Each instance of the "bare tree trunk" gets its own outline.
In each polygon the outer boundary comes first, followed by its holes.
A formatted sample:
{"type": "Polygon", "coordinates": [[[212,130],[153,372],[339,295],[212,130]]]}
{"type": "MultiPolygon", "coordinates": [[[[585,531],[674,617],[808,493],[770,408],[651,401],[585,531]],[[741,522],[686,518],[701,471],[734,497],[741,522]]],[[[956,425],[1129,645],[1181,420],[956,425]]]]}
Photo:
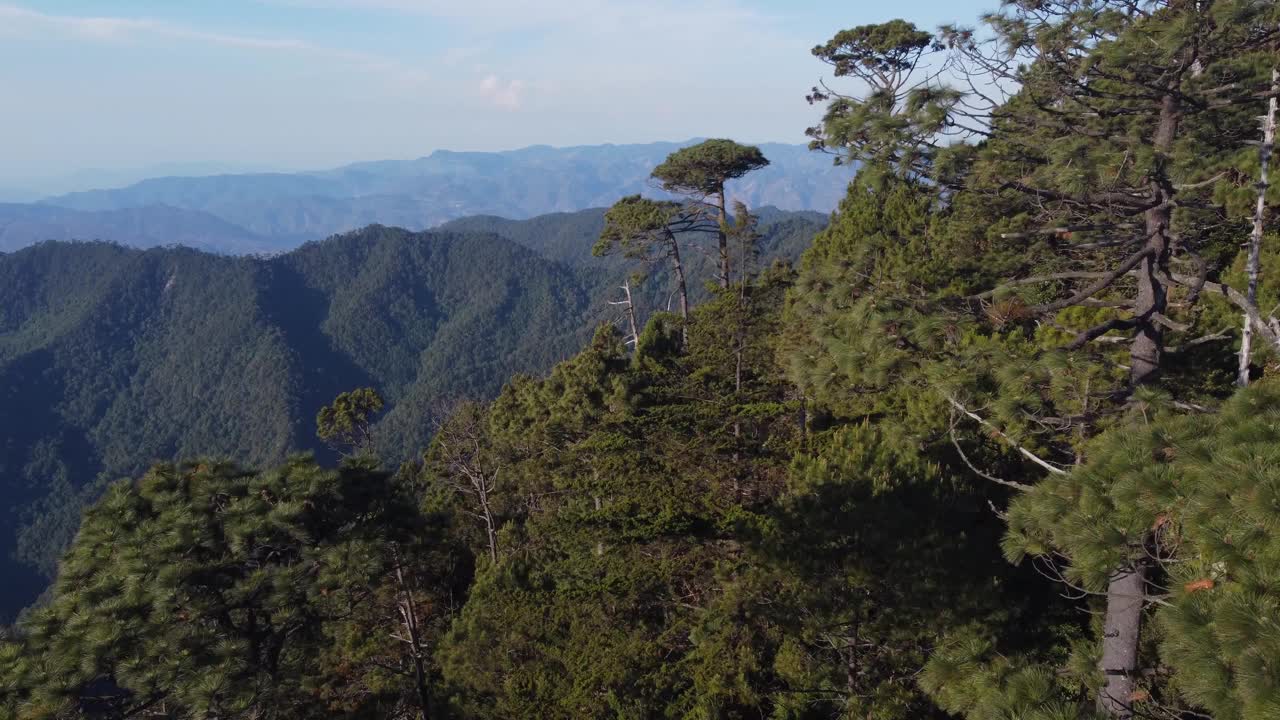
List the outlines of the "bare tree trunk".
{"type": "Polygon", "coordinates": [[[478,414],[481,410],[473,403],[463,403],[450,414],[450,420],[437,426],[437,441],[446,472],[445,479],[449,487],[461,496],[474,498],[474,504],[465,509],[466,513],[484,523],[488,553],[491,560],[496,563],[498,555],[497,524],[491,496],[495,489],[501,466],[497,466],[491,472],[486,466],[485,454],[481,444],[484,432],[479,423],[478,414]]]}
{"type": "Polygon", "coordinates": [[[498,544],[496,534],[496,523],[492,511],[488,495],[490,488],[486,487],[481,487],[477,493],[486,527],[486,532],[489,554],[491,561],[496,564],[498,559],[498,544]]]}
{"type": "Polygon", "coordinates": [[[638,332],[634,306],[628,278],[621,287],[624,292],[625,300],[617,302],[610,302],[611,305],[621,305],[627,318],[629,326],[629,335],[625,343],[634,346],[638,345],[638,332]]]}
{"type": "MultiPolygon", "coordinates": [[[[738,324],[735,341],[735,405],[741,401],[744,334],[745,334],[743,318],[745,311],[745,286],[746,278],[744,274],[740,286],[738,316],[738,324]]],[[[740,497],[740,453],[738,447],[741,435],[741,423],[736,417],[733,426],[733,433],[735,440],[735,449],[733,455],[734,470],[733,487],[735,501],[740,497]]]]}
{"type": "Polygon", "coordinates": [[[1145,565],[1140,562],[1133,567],[1117,572],[1108,584],[1106,621],[1104,627],[1102,670],[1105,678],[1105,684],[1099,698],[1099,709],[1111,717],[1127,720],[1132,717],[1138,654],[1138,643],[1145,598],[1145,565]]]}
{"type": "MultiPolygon", "coordinates": [[[[1247,263],[1248,284],[1246,297],[1250,307],[1256,307],[1260,268],[1260,253],[1264,230],[1267,191],[1269,187],[1269,163],[1274,149],[1276,128],[1277,98],[1274,93],[1280,90],[1280,70],[1272,69],[1272,96],[1269,101],[1267,115],[1262,119],[1263,141],[1259,152],[1260,168],[1257,189],[1257,203],[1255,209],[1247,263]]],[[[1254,331],[1249,312],[1244,314],[1242,336],[1238,366],[1237,385],[1243,387],[1250,383],[1249,371],[1254,331]]]]}
{"type": "Polygon", "coordinates": [[[398,551],[393,557],[396,564],[396,576],[401,596],[399,607],[410,648],[410,655],[413,663],[415,687],[418,695],[422,720],[429,720],[430,695],[427,669],[425,663],[425,653],[419,629],[420,623],[411,591],[404,578],[403,570],[398,551]]]}
{"type": "Polygon", "coordinates": [[[858,695],[858,680],[860,671],[857,642],[857,637],[846,637],[844,641],[844,652],[845,676],[846,694],[852,699],[858,695]]]}
{"type": "MultiPolygon", "coordinates": [[[[598,557],[603,555],[604,549],[603,540],[597,540],[595,548],[595,555],[598,557]]],[[[596,511],[598,512],[602,510],[602,499],[598,496],[594,496],[594,506],[596,511]]],[[[593,469],[593,478],[598,476],[597,472],[593,469]]]]}

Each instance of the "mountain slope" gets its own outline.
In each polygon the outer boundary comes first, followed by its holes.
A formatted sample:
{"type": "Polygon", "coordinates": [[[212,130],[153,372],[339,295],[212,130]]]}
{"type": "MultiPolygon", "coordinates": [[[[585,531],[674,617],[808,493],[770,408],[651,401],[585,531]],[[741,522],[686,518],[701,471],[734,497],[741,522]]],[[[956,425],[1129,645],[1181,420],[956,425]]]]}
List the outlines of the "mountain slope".
{"type": "MultiPolygon", "coordinates": [[[[332,459],[314,438],[314,414],[341,391],[373,385],[388,401],[388,411],[375,428],[379,450],[392,463],[412,457],[429,439],[432,418],[449,399],[490,397],[516,373],[542,371],[578,350],[598,323],[617,320],[616,309],[606,304],[630,269],[617,260],[590,257],[603,209],[518,221],[479,217],[428,233],[373,226],[270,257],[227,257],[179,247],[135,249],[112,244],[45,242],[0,257],[0,496],[9,502],[0,517],[0,572],[13,579],[10,591],[0,591],[0,622],[30,601],[46,584],[54,559],[76,528],[79,508],[99,491],[103,480],[138,472],[154,460],[207,455],[232,457],[263,466],[295,450],[312,450],[332,459]],[[15,555],[41,572],[8,560],[15,555]]],[[[762,213],[766,257],[792,257],[821,226],[821,217],[802,213],[762,213]]],[[[641,317],[659,306],[669,291],[665,274],[658,271],[636,294],[641,317]]],[[[690,282],[697,287],[712,276],[709,263],[693,263],[690,282]]]]}
{"type": "MultiPolygon", "coordinates": [[[[572,270],[543,260],[527,249],[492,235],[422,234],[376,227],[270,259],[220,257],[185,249],[134,250],[101,243],[45,243],[0,257],[0,444],[0,490],[9,509],[0,517],[0,556],[14,553],[50,572],[52,555],[70,537],[80,500],[94,492],[96,477],[134,473],[155,459],[201,455],[238,456],[258,464],[277,460],[293,449],[318,449],[312,435],[314,413],[341,390],[362,385],[377,386],[393,404],[400,396],[491,395],[511,373],[540,370],[577,349],[588,330],[583,320],[589,303],[572,270]]],[[[4,564],[17,589],[0,604],[0,617],[29,602],[45,580],[4,564]]],[[[408,454],[424,443],[430,428],[417,416],[395,425],[391,447],[408,454]]]]}

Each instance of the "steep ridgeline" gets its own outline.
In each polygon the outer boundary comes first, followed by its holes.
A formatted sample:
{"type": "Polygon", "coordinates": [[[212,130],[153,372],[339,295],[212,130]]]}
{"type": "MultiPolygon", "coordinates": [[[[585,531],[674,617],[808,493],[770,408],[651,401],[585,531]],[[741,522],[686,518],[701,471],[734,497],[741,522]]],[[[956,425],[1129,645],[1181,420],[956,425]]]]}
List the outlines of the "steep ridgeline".
{"type": "MultiPolygon", "coordinates": [[[[67,234],[84,227],[84,219],[69,215],[22,233],[36,240],[100,239],[141,246],[155,244],[140,227],[170,220],[176,209],[201,213],[191,218],[193,229],[178,233],[197,235],[208,249],[228,253],[285,251],[312,240],[376,223],[420,230],[462,217],[485,214],[522,219],[545,214],[608,206],[623,196],[640,192],[659,195],[649,177],[651,169],[686,142],[556,148],[541,146],[495,153],[439,151],[417,160],[360,163],[322,172],[237,174],[202,177],[164,177],[149,179],[123,188],[72,193],[42,200],[41,206],[84,212],[136,211],[138,228],[117,222],[97,227],[98,234],[67,234]],[[209,233],[204,214],[228,223],[223,240],[209,233]]],[[[833,165],[829,156],[812,152],[802,145],[766,144],[759,146],[772,164],[731,184],[731,194],[755,208],[770,205],[793,211],[807,210],[827,213],[836,207],[853,170],[833,165]]],[[[6,210],[0,207],[0,225],[5,225],[6,210]]],[[[0,238],[14,249],[15,239],[0,238]]]]}
{"type": "MultiPolygon", "coordinates": [[[[490,397],[516,372],[539,372],[577,351],[598,323],[615,319],[607,294],[626,269],[596,265],[589,255],[603,210],[520,222],[476,221],[475,227],[416,233],[376,225],[271,258],[217,256],[183,248],[132,249],[104,243],[43,243],[0,258],[0,492],[8,509],[0,518],[0,572],[13,580],[0,595],[0,621],[10,618],[45,586],[58,552],[74,531],[82,504],[102,488],[102,480],[136,473],[156,459],[220,454],[260,465],[277,461],[295,449],[325,452],[314,439],[315,412],[341,391],[368,384],[381,392],[391,407],[375,430],[382,454],[393,462],[410,458],[425,445],[441,402],[458,397],[490,397]]],[[[768,228],[816,231],[821,225],[808,215],[781,214],[768,228]]],[[[778,254],[793,257],[803,238],[775,242],[778,254]]]]}

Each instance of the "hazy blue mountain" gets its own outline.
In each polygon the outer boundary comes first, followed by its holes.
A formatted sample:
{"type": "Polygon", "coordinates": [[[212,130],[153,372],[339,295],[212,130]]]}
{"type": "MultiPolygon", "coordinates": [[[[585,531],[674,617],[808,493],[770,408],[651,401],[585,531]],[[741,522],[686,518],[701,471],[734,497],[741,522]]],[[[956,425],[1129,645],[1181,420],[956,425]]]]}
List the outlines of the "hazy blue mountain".
{"type": "Polygon", "coordinates": [[[276,171],[280,169],[256,164],[207,161],[203,162],[168,162],[136,167],[102,168],[87,168],[64,174],[32,177],[19,175],[9,175],[0,179],[0,202],[18,203],[33,202],[46,197],[101,188],[123,187],[149,178],[178,176],[190,177],[240,173],[276,171]]]}
{"type": "Polygon", "coordinates": [[[286,239],[261,236],[206,212],[165,206],[153,206],[112,210],[82,211],[47,205],[17,204],[0,204],[0,251],[11,251],[48,240],[102,240],[140,248],[168,245],[180,245],[225,254],[266,253],[288,248],[298,243],[286,239]]]}
{"type": "Polygon", "coordinates": [[[26,203],[35,202],[39,200],[47,194],[25,187],[5,185],[0,185],[0,203],[26,203]]]}
{"type": "MultiPolygon", "coordinates": [[[[359,163],[321,172],[236,174],[201,177],[159,177],[116,189],[79,192],[44,199],[41,204],[85,211],[135,209],[161,205],[204,212],[270,240],[274,246],[289,246],[376,223],[421,230],[465,216],[490,215],[516,219],[610,205],[623,195],[642,192],[660,197],[649,179],[650,171],[674,150],[691,142],[587,146],[563,148],[536,146],[508,152],[437,152],[415,160],[359,163]]],[[[831,158],[798,145],[764,144],[760,147],[773,164],[731,185],[730,194],[754,207],[770,205],[786,210],[831,211],[836,207],[853,170],[832,165],[831,158]]]]}

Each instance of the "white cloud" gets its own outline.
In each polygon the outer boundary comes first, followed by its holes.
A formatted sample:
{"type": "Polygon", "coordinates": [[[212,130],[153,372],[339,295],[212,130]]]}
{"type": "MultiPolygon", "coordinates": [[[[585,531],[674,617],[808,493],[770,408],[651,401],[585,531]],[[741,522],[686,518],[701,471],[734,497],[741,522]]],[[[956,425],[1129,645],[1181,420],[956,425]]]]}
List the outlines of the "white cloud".
{"type": "Polygon", "coordinates": [[[524,89],[524,84],[519,80],[501,80],[496,75],[490,74],[482,79],[479,86],[480,95],[497,107],[508,110],[518,110],[522,105],[524,89]]]}

